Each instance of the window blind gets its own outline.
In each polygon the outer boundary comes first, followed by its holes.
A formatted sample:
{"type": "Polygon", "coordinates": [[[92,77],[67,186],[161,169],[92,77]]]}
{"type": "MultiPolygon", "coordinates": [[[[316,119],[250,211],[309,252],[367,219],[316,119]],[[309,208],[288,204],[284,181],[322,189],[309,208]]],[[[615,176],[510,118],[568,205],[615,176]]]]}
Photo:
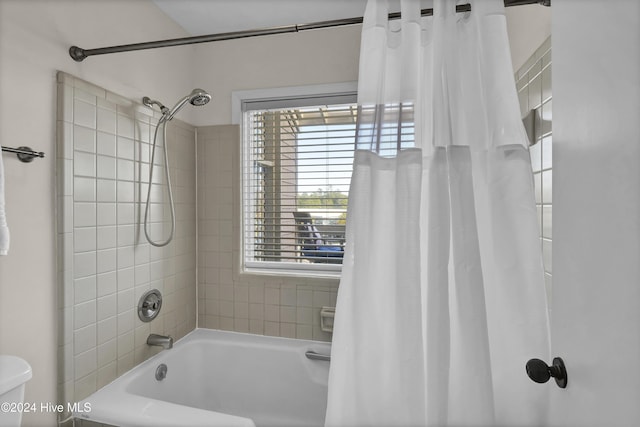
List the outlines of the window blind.
{"type": "Polygon", "coordinates": [[[357,109],[354,95],[341,95],[337,97],[311,97],[304,100],[279,100],[270,104],[264,101],[244,105],[243,200],[243,248],[245,269],[303,270],[322,272],[339,271],[344,251],[346,213],[355,144],[357,109]],[[295,106],[282,108],[285,104],[295,106]]]}

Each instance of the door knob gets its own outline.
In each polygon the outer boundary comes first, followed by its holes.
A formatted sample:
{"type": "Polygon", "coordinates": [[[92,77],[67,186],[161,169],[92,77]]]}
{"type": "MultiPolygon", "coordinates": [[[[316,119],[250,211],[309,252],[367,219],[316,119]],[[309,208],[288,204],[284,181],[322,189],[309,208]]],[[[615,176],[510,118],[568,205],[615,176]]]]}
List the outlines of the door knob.
{"type": "Polygon", "coordinates": [[[563,360],[559,357],[553,358],[552,366],[548,366],[545,362],[539,359],[532,359],[527,362],[526,369],[527,374],[532,381],[539,383],[546,383],[551,377],[555,378],[556,384],[561,388],[566,388],[568,379],[566,369],[563,360]]]}

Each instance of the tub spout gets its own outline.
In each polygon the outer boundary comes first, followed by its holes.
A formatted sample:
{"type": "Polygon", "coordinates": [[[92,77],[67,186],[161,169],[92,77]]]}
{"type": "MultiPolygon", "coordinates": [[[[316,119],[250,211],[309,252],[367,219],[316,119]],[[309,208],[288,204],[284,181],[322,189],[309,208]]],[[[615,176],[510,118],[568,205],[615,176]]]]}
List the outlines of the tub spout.
{"type": "Polygon", "coordinates": [[[156,334],[150,334],[147,339],[147,345],[152,346],[160,346],[164,349],[171,349],[173,346],[173,337],[156,334]]]}

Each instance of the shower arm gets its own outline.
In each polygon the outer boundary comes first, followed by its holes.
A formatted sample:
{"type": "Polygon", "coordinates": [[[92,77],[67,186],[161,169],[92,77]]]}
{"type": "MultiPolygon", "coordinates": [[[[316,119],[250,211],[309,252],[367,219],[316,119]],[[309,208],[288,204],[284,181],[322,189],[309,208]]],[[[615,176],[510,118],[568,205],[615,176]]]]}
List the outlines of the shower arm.
{"type": "MultiPolygon", "coordinates": [[[[84,49],[74,45],[69,48],[69,54],[74,61],[81,62],[90,56],[149,49],[221,41],[269,35],[299,32],[309,30],[359,24],[363,22],[363,17],[358,17],[303,24],[299,24],[252,30],[248,30],[172,39],[115,46],[91,49],[84,49]]],[[[504,0],[505,7],[533,4],[539,4],[545,6],[551,6],[551,0],[504,0]]],[[[471,4],[456,5],[456,12],[460,13],[471,11],[471,4]]],[[[433,16],[433,9],[421,9],[421,16],[433,16]]],[[[389,14],[389,20],[399,19],[402,15],[398,12],[389,14]]]]}
{"type": "Polygon", "coordinates": [[[157,105],[160,109],[163,115],[169,113],[170,111],[168,108],[158,101],[150,99],[150,98],[146,96],[142,98],[143,105],[144,105],[152,109],[154,105],[157,105]]]}

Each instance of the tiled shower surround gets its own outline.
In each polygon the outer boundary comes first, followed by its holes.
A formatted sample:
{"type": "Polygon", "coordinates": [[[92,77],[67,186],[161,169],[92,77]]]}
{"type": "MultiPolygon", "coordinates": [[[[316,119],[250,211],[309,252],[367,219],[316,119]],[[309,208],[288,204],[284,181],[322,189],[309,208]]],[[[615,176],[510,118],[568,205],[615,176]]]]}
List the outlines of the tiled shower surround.
{"type": "Polygon", "coordinates": [[[241,228],[240,201],[240,128],[236,125],[222,125],[198,128],[198,251],[199,255],[198,300],[199,327],[227,330],[293,338],[329,341],[332,334],[320,330],[320,311],[323,306],[335,306],[338,283],[338,279],[331,279],[245,274],[240,271],[240,232],[241,228]]]}
{"type": "MultiPolygon", "coordinates": [[[[163,249],[147,244],[142,227],[147,190],[153,135],[159,115],[141,104],[64,73],[58,73],[58,156],[59,352],[59,399],[61,403],[79,401],[160,350],[146,345],[148,333],[166,334],[178,339],[198,326],[202,327],[276,336],[329,341],[332,334],[320,330],[320,308],[335,305],[338,279],[246,275],[239,271],[240,213],[240,151],[239,127],[235,125],[195,128],[175,119],[167,126],[170,170],[176,209],[175,239],[163,249]],[[137,318],[137,303],[142,293],[155,288],[161,290],[164,300],[160,315],[150,323],[144,323],[137,318]]],[[[168,237],[169,215],[161,150],[157,150],[152,188],[151,234],[157,241],[168,237]]]]}
{"type": "MultiPolygon", "coordinates": [[[[148,333],[169,334],[177,340],[196,327],[196,219],[195,128],[174,119],[168,126],[170,169],[176,205],[176,228],[174,241],[162,249],[148,244],[141,228],[149,174],[150,148],[157,118],[148,108],[64,73],[58,73],[58,170],[58,174],[59,354],[59,398],[61,402],[73,402],[84,398],[160,350],[146,345],[148,333]],[[137,301],[143,293],[154,288],[161,290],[164,300],[160,315],[150,323],[143,323],[137,316],[137,301]]],[[[152,184],[151,235],[161,241],[168,235],[169,211],[161,185],[164,181],[162,155],[156,152],[156,168],[152,184]]]]}
{"type": "Polygon", "coordinates": [[[540,120],[536,120],[536,144],[530,147],[531,160],[534,176],[535,196],[538,214],[542,251],[545,269],[545,282],[549,299],[551,294],[552,272],[552,90],[551,73],[552,65],[551,38],[548,38],[533,54],[515,75],[522,115],[533,109],[537,109],[540,120]]]}

